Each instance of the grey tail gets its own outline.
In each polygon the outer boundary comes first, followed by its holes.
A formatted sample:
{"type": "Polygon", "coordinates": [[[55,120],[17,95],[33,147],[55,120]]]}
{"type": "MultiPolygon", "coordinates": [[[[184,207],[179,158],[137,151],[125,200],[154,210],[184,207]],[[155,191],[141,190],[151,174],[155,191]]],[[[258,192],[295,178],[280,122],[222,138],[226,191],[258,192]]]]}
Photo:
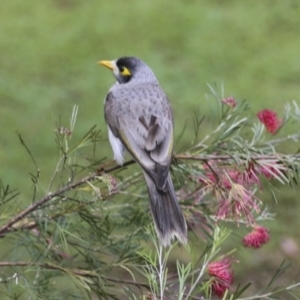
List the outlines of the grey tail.
{"type": "Polygon", "coordinates": [[[147,184],[150,200],[150,206],[155,226],[159,239],[163,246],[169,246],[173,238],[176,237],[181,243],[186,244],[187,242],[187,229],[186,222],[176,196],[171,177],[169,172],[167,176],[166,185],[164,190],[159,189],[154,182],[150,176],[145,172],[144,173],[145,179],[147,184]]]}

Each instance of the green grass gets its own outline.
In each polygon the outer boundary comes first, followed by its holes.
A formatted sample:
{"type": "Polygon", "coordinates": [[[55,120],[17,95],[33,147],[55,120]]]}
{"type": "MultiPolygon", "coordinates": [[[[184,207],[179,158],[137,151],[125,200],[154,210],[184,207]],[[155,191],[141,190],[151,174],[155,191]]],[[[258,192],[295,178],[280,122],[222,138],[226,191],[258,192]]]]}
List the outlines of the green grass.
{"type": "MultiPolygon", "coordinates": [[[[1,102],[0,119],[2,131],[0,137],[1,148],[0,155],[1,166],[0,177],[3,182],[19,189],[21,204],[26,205],[30,202],[32,184],[28,173],[34,171],[34,166],[19,141],[16,132],[20,133],[34,156],[41,170],[41,183],[46,185],[55,167],[59,153],[55,143],[55,125],[61,115],[61,124],[68,127],[72,108],[76,104],[80,106],[74,139],[79,139],[94,123],[106,133],[106,128],[103,116],[103,100],[109,87],[115,81],[110,73],[96,64],[99,59],[111,59],[125,55],[134,55],[140,57],[151,66],[169,97],[174,109],[177,136],[181,130],[186,119],[190,119],[196,109],[209,118],[210,112],[205,96],[208,91],[206,83],[225,85],[225,96],[233,95],[238,99],[246,99],[251,102],[254,112],[266,107],[277,110],[282,117],[285,103],[294,99],[300,101],[300,61],[299,57],[300,41],[300,4],[298,0],[248,1],[229,0],[199,1],[150,1],[144,0],[120,1],[77,1],[73,0],[31,1],[16,0],[0,2],[0,29],[0,94],[1,102]]],[[[272,241],[268,248],[260,250],[259,255],[266,259],[271,251],[276,259],[276,265],[284,256],[280,248],[280,239],[288,235],[299,244],[298,231],[300,224],[294,212],[300,209],[295,192],[285,189],[279,192],[279,205],[272,208],[279,211],[277,221],[273,223],[272,241]],[[287,209],[291,204],[294,209],[287,209]]],[[[106,142],[98,158],[112,155],[106,142]]],[[[186,143],[192,138],[192,132],[187,131],[184,137],[186,143]]],[[[297,269],[300,263],[299,259],[292,258],[297,269]]],[[[209,128],[203,125],[203,133],[209,128]]]]}

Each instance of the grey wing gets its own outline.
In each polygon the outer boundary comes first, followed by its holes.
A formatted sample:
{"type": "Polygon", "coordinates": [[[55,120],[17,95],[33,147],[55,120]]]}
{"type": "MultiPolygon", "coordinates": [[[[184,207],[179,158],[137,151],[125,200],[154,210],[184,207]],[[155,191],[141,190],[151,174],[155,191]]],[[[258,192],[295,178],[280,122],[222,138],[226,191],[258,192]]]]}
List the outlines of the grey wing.
{"type": "Polygon", "coordinates": [[[127,149],[137,161],[149,174],[154,179],[158,186],[164,186],[168,173],[171,157],[173,145],[173,120],[171,108],[166,96],[160,87],[157,84],[149,85],[143,85],[129,89],[115,90],[109,93],[106,99],[105,110],[105,118],[115,136],[119,137],[127,149]]]}

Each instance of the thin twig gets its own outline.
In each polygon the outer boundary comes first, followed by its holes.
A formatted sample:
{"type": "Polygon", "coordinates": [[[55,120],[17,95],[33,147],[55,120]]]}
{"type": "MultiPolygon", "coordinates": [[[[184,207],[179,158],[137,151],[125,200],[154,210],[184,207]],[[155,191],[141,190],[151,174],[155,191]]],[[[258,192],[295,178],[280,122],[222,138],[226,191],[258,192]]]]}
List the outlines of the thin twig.
{"type": "MultiPolygon", "coordinates": [[[[199,160],[203,161],[214,160],[233,160],[234,158],[230,155],[191,155],[181,154],[177,154],[173,156],[175,159],[188,160],[199,160]]],[[[291,155],[287,155],[278,153],[274,154],[265,155],[255,154],[250,158],[253,160],[271,160],[278,159],[281,157],[291,157],[295,158],[300,159],[300,154],[291,155]]]]}
{"type": "Polygon", "coordinates": [[[99,172],[102,173],[109,173],[127,166],[132,164],[135,162],[132,160],[125,163],[121,166],[117,165],[107,169],[104,169],[105,164],[104,163],[103,168],[99,167],[97,172],[85,177],[78,181],[68,184],[67,185],[62,187],[56,191],[45,196],[40,199],[16,215],[0,228],[0,237],[4,235],[8,231],[9,231],[12,226],[20,220],[47,202],[56,197],[66,192],[84,184],[89,181],[93,181],[98,175],[99,177],[99,172]]]}
{"type": "MultiPolygon", "coordinates": [[[[56,197],[66,192],[84,184],[89,181],[93,181],[99,174],[104,173],[110,173],[117,170],[130,165],[135,161],[131,160],[121,165],[123,166],[116,165],[112,167],[105,169],[106,164],[101,165],[98,169],[98,171],[75,182],[66,185],[62,187],[56,191],[48,194],[37,201],[22,211],[12,218],[5,224],[0,228],[0,237],[5,235],[11,228],[15,224],[23,218],[47,202],[56,197]]],[[[190,155],[178,154],[173,156],[175,159],[190,160],[201,160],[206,162],[209,160],[227,160],[234,159],[229,155],[190,155]]],[[[278,159],[280,156],[280,154],[263,155],[256,154],[251,157],[251,159],[256,160],[263,160],[278,159]]],[[[300,154],[296,154],[292,156],[295,158],[300,158],[300,154]]]]}
{"type": "Polygon", "coordinates": [[[147,284],[133,281],[121,279],[114,278],[108,277],[106,277],[107,280],[112,282],[119,283],[129,284],[132,285],[144,287],[150,290],[150,286],[147,284]]]}
{"type": "Polygon", "coordinates": [[[65,273],[72,273],[76,275],[87,277],[92,277],[96,278],[100,277],[95,272],[87,270],[75,269],[65,269],[62,267],[49,263],[28,262],[24,261],[21,261],[11,262],[8,261],[4,262],[0,262],[0,267],[26,267],[35,266],[43,268],[61,271],[65,273]]]}
{"type": "MultiPolygon", "coordinates": [[[[79,276],[86,277],[97,278],[100,276],[94,271],[85,270],[79,269],[65,269],[62,267],[49,263],[28,262],[24,261],[20,261],[12,262],[7,261],[5,262],[0,262],[0,268],[3,267],[26,267],[35,266],[47,269],[57,270],[66,273],[72,273],[79,276]]],[[[117,283],[120,283],[132,285],[144,287],[150,290],[150,288],[148,284],[134,281],[115,278],[110,277],[106,277],[106,280],[117,283]]]]}

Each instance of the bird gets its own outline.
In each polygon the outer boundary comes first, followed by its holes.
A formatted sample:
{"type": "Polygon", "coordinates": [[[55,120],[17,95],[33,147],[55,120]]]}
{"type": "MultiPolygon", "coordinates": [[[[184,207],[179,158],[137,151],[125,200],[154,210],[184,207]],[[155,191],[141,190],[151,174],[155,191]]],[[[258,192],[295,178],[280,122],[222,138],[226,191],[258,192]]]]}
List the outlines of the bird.
{"type": "Polygon", "coordinates": [[[150,200],[150,208],[159,242],[165,247],[170,246],[175,236],[181,244],[187,244],[187,225],[181,208],[178,202],[170,173],[170,167],[173,151],[173,130],[174,125],[172,109],[168,99],[151,68],[137,57],[126,56],[113,60],[102,60],[97,63],[112,70],[117,82],[111,86],[104,101],[104,112],[105,120],[108,126],[108,136],[114,155],[114,160],[121,166],[124,161],[124,151],[127,150],[133,158],[142,168],[150,200]]]}

